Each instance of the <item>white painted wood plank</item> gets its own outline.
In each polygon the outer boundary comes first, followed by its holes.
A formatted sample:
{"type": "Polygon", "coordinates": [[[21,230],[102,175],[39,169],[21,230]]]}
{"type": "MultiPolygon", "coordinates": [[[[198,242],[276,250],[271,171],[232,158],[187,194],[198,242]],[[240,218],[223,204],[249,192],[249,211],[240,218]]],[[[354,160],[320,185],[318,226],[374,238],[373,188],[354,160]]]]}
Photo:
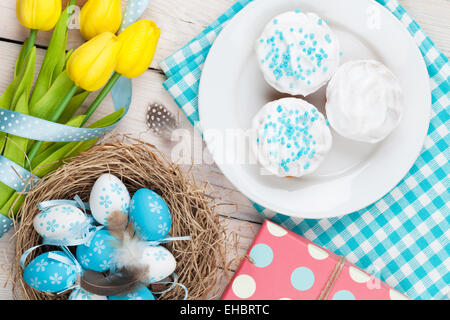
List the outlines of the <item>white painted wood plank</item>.
{"type": "MultiPolygon", "coordinates": [[[[151,0],[149,7],[145,12],[142,18],[153,20],[158,24],[162,31],[161,39],[158,48],[152,67],[158,68],[157,62],[168,56],[174,51],[189,41],[229,7],[235,1],[231,0],[210,0],[206,1],[196,0],[151,0]]],[[[2,21],[0,24],[0,38],[4,38],[19,41],[23,41],[28,37],[29,31],[20,25],[16,18],[15,9],[16,2],[11,0],[0,0],[0,9],[2,13],[2,21]]],[[[68,47],[73,48],[81,44],[83,40],[78,30],[72,30],[70,33],[68,47]]],[[[37,44],[47,46],[52,33],[39,31],[37,39],[37,44]]],[[[127,1],[123,0],[123,7],[127,1]]]]}
{"type": "Polygon", "coordinates": [[[12,287],[10,279],[10,268],[13,254],[12,239],[13,231],[9,231],[4,237],[0,238],[0,300],[9,300],[13,299],[11,291],[12,287]]]}
{"type": "MultiPolygon", "coordinates": [[[[157,62],[168,56],[189,41],[228,8],[235,0],[151,0],[149,7],[145,12],[143,18],[155,20],[162,30],[161,40],[152,67],[158,68],[157,62]]],[[[450,57],[450,18],[450,1],[446,0],[399,0],[418,22],[425,31],[446,55],[450,57]]],[[[26,39],[29,32],[18,23],[15,13],[15,1],[9,0],[0,0],[0,8],[2,15],[2,21],[0,25],[0,38],[22,41],[26,39]]],[[[77,29],[70,33],[69,48],[76,47],[83,41],[77,29]]],[[[37,43],[46,46],[51,35],[51,32],[39,32],[37,43]]],[[[127,1],[123,0],[124,6],[127,1]]]]}
{"type": "Polygon", "coordinates": [[[450,57],[450,0],[400,0],[399,2],[403,5],[408,12],[417,22],[425,32],[435,43],[447,57],[450,57]]]}

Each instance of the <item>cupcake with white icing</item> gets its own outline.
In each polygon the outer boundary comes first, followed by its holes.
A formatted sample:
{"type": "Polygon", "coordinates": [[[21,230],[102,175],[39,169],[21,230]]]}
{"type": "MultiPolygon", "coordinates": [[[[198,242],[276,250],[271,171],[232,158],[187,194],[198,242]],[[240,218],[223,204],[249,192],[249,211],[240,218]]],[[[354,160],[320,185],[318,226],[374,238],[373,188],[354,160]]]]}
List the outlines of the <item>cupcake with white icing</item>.
{"type": "Polygon", "coordinates": [[[340,58],[339,43],[337,38],[329,27],[327,22],[314,13],[305,13],[298,10],[284,13],[274,18],[268,23],[256,44],[256,52],[259,64],[265,79],[272,87],[281,92],[293,95],[301,95],[306,96],[313,93],[326,84],[338,67],[340,58]]]}
{"type": "Polygon", "coordinates": [[[327,96],[326,111],[331,127],[338,133],[344,137],[361,142],[376,143],[384,139],[397,127],[401,120],[404,107],[402,88],[397,78],[386,66],[379,62],[372,60],[359,60],[346,63],[339,68],[327,87],[327,96]]]}
{"type": "Polygon", "coordinates": [[[332,138],[327,122],[322,114],[312,105],[302,99],[290,98],[286,98],[266,104],[254,118],[252,126],[255,134],[251,142],[252,149],[260,164],[272,174],[281,177],[299,177],[310,174],[317,169],[331,148],[332,138]]]}

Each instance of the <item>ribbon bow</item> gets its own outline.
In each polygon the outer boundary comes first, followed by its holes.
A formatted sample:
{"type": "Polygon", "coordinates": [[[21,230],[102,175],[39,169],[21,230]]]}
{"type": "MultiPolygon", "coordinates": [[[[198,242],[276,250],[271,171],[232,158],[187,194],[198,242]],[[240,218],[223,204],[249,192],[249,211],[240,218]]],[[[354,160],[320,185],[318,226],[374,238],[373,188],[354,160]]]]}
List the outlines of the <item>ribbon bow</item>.
{"type": "Polygon", "coordinates": [[[191,239],[191,237],[189,236],[181,236],[179,237],[167,237],[163,239],[155,241],[146,241],[146,242],[149,246],[153,246],[153,247],[168,243],[174,241],[186,241],[191,239]]]}
{"type": "Polygon", "coordinates": [[[161,295],[168,292],[172,290],[177,286],[181,287],[184,290],[185,294],[183,300],[187,300],[188,296],[188,289],[182,284],[178,282],[178,275],[175,273],[172,274],[173,278],[173,281],[165,282],[167,281],[160,282],[156,282],[152,284],[171,284],[171,286],[165,290],[164,290],[160,292],[152,292],[153,294],[157,294],[161,295]]]}

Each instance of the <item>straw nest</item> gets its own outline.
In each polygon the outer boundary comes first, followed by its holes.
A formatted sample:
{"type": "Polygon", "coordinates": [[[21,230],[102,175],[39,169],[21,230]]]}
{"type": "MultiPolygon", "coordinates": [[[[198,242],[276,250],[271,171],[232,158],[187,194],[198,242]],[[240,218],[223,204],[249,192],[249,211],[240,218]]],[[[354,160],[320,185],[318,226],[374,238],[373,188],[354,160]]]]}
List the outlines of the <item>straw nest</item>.
{"type": "MultiPolygon", "coordinates": [[[[21,211],[15,220],[15,260],[13,264],[13,290],[16,297],[33,300],[46,300],[67,299],[70,292],[58,295],[39,292],[28,286],[23,279],[23,271],[19,265],[19,259],[26,250],[40,243],[42,238],[35,232],[32,224],[34,216],[38,214],[38,202],[54,199],[72,199],[77,193],[84,201],[88,201],[91,188],[98,177],[104,173],[114,174],[122,180],[131,194],[141,188],[149,188],[162,196],[170,208],[173,222],[171,232],[171,236],[191,236],[191,241],[176,241],[165,245],[173,254],[177,262],[176,272],[179,276],[179,282],[185,285],[189,292],[189,299],[217,298],[216,282],[223,274],[223,270],[227,270],[225,256],[225,231],[216,212],[217,206],[205,187],[197,185],[193,175],[172,164],[152,145],[136,140],[124,137],[120,140],[108,141],[96,146],[72,159],[56,171],[48,176],[34,189],[28,194],[21,211]]],[[[163,295],[159,299],[183,299],[184,291],[177,286],[175,289],[163,295]]],[[[35,250],[27,260],[29,261],[41,253],[50,249],[45,247],[41,250],[35,250]]]]}

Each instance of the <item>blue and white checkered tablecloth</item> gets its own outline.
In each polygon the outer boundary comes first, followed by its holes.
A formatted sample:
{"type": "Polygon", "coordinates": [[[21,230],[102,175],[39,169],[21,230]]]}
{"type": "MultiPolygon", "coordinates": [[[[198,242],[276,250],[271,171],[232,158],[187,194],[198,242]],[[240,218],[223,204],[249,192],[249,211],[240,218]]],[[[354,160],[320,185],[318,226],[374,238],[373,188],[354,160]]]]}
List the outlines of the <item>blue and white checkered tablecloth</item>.
{"type": "MultiPolygon", "coordinates": [[[[432,93],[432,112],[429,131],[421,154],[407,175],[393,190],[377,202],[362,210],[339,218],[316,220],[301,220],[270,212],[257,204],[253,204],[261,214],[336,253],[344,256],[351,262],[377,276],[390,285],[414,299],[448,299],[450,284],[450,208],[449,178],[450,166],[449,136],[450,120],[450,65],[448,60],[425,34],[419,26],[396,0],[376,0],[390,10],[405,26],[415,40],[423,55],[429,74],[432,93]]],[[[203,64],[214,41],[223,28],[226,22],[253,0],[240,0],[188,44],[160,63],[168,78],[164,85],[193,125],[198,122],[198,90],[203,64]]]]}

